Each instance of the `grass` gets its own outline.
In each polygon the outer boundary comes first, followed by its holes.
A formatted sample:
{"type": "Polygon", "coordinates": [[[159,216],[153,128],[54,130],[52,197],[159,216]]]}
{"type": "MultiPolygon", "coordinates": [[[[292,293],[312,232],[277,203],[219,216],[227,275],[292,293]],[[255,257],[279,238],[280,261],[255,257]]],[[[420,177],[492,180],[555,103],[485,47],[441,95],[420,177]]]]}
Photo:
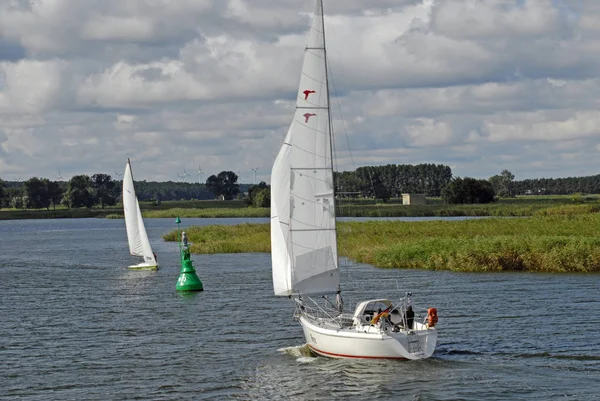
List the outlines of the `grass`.
{"type": "Polygon", "coordinates": [[[57,208],[56,210],[36,209],[37,210],[21,209],[4,209],[0,210],[0,220],[12,220],[35,219],[47,219],[70,218],[105,218],[112,214],[117,214],[118,209],[110,208],[101,209],[99,208],[79,208],[75,209],[57,208]]]}
{"type": "MultiPolygon", "coordinates": [[[[600,214],[591,212],[587,205],[557,207],[553,211],[526,218],[496,218],[458,221],[401,222],[397,221],[338,222],[339,253],[361,263],[367,263],[383,268],[412,268],[476,272],[489,271],[576,272],[600,272],[600,214]]],[[[270,237],[268,224],[244,224],[236,226],[221,226],[195,227],[187,230],[189,238],[194,243],[191,251],[198,253],[269,252],[270,237]]],[[[164,236],[166,240],[176,241],[176,232],[164,236]]]]}
{"type": "MultiPolygon", "coordinates": [[[[194,253],[212,254],[219,253],[237,253],[260,252],[270,252],[270,233],[266,224],[251,224],[250,223],[232,226],[214,225],[199,227],[189,227],[185,229],[188,237],[192,243],[191,250],[194,253]]],[[[167,241],[177,241],[177,231],[173,231],[162,237],[167,241]]]]}
{"type": "Polygon", "coordinates": [[[598,231],[600,216],[596,214],[578,215],[540,216],[512,219],[483,219],[454,222],[440,221],[416,222],[373,222],[341,224],[339,229],[340,252],[354,260],[384,268],[418,268],[434,270],[471,271],[499,271],[600,272],[600,238],[598,231]]]}
{"type": "MultiPolygon", "coordinates": [[[[418,217],[471,216],[522,216],[531,216],[541,213],[549,214],[556,213],[578,213],[580,207],[592,211],[600,208],[600,195],[591,195],[581,196],[565,195],[563,196],[520,196],[515,198],[501,199],[496,203],[481,205],[445,205],[440,198],[427,198],[427,205],[416,205],[404,206],[401,199],[391,199],[386,203],[380,203],[374,199],[340,199],[337,203],[337,215],[341,217],[418,217]],[[563,205],[571,208],[562,209],[563,205]]],[[[212,200],[189,200],[185,201],[165,201],[158,205],[152,202],[140,202],[144,218],[172,218],[177,217],[188,218],[237,218],[269,217],[270,212],[268,208],[250,208],[241,200],[224,201],[212,200]]],[[[110,208],[70,209],[59,207],[56,211],[4,209],[0,211],[0,219],[68,218],[73,217],[96,217],[123,218],[122,204],[110,208]]]]}

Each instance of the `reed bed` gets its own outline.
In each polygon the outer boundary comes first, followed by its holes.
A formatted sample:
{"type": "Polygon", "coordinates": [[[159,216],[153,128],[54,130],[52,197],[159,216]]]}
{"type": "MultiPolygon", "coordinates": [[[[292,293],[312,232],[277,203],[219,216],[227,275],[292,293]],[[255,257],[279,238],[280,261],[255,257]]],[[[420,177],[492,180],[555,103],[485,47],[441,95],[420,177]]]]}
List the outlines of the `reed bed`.
{"type": "MultiPolygon", "coordinates": [[[[492,271],[575,272],[600,272],[600,214],[590,212],[584,208],[578,208],[579,213],[557,213],[526,218],[494,218],[458,221],[436,221],[408,222],[394,221],[338,222],[339,254],[361,263],[366,263],[383,268],[412,268],[477,272],[492,271]]],[[[191,251],[199,253],[269,252],[270,238],[268,224],[245,224],[237,226],[211,226],[187,230],[190,240],[195,243],[191,251]]],[[[176,240],[176,233],[171,233],[164,239],[176,240]]]]}
{"type": "Polygon", "coordinates": [[[544,215],[548,216],[553,215],[574,215],[590,213],[596,213],[600,212],[600,203],[593,204],[568,205],[546,208],[536,211],[535,215],[544,215]]]}
{"type": "MultiPolygon", "coordinates": [[[[247,223],[233,226],[217,225],[212,225],[201,227],[194,226],[186,228],[186,233],[191,243],[191,252],[203,254],[230,253],[241,253],[270,252],[270,234],[268,224],[253,224],[247,223]]],[[[177,229],[163,236],[166,241],[177,241],[177,229]]]]}
{"type": "MultiPolygon", "coordinates": [[[[521,196],[514,198],[503,198],[491,204],[479,205],[445,205],[440,198],[427,198],[427,205],[416,205],[404,206],[401,199],[390,199],[386,204],[374,199],[338,199],[336,212],[339,217],[419,217],[478,216],[521,217],[539,215],[564,214],[562,215],[596,212],[600,209],[600,195],[572,196],[554,196],[521,196]]],[[[189,218],[239,218],[268,217],[270,213],[268,208],[249,208],[243,200],[220,201],[216,200],[189,200],[185,201],[165,201],[159,204],[147,201],[139,202],[144,218],[172,218],[176,217],[189,218]]],[[[59,205],[56,210],[30,210],[4,209],[0,210],[0,219],[72,218],[94,217],[123,218],[122,205],[118,204],[112,207],[103,209],[93,208],[68,209],[59,205]]]]}
{"type": "MultiPolygon", "coordinates": [[[[579,213],[578,211],[570,212],[570,208],[576,209],[582,208],[589,212],[600,208],[599,197],[595,195],[578,198],[577,204],[573,204],[573,198],[569,196],[526,196],[499,200],[491,204],[459,205],[446,205],[438,198],[428,198],[426,205],[415,205],[405,206],[400,199],[393,199],[386,203],[378,203],[373,199],[340,199],[336,202],[337,206],[336,212],[339,217],[425,217],[478,216],[517,217],[532,216],[549,209],[548,214],[570,214],[579,213]],[[561,208],[568,207],[566,212],[561,208]]],[[[244,202],[237,200],[235,201],[194,201],[164,202],[158,206],[149,203],[141,205],[144,217],[150,218],[163,217],[172,218],[177,216],[188,218],[251,217],[269,217],[269,208],[252,208],[246,207],[244,202]]]]}

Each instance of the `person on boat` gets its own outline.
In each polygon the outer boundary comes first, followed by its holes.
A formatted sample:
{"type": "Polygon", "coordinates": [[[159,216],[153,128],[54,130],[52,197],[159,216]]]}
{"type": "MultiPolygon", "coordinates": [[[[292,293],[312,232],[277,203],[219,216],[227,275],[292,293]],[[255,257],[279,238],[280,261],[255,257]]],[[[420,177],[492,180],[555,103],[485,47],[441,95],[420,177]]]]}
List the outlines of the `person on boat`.
{"type": "Polygon", "coordinates": [[[413,328],[414,320],[414,312],[412,308],[413,307],[409,305],[406,310],[404,316],[404,320],[407,329],[411,329],[413,328]]]}
{"type": "Polygon", "coordinates": [[[157,256],[155,252],[153,252],[153,255],[156,263],[158,263],[158,259],[157,256]]]}
{"type": "Polygon", "coordinates": [[[343,300],[341,295],[341,291],[338,290],[337,294],[336,295],[336,307],[339,313],[343,312],[343,300]]]}

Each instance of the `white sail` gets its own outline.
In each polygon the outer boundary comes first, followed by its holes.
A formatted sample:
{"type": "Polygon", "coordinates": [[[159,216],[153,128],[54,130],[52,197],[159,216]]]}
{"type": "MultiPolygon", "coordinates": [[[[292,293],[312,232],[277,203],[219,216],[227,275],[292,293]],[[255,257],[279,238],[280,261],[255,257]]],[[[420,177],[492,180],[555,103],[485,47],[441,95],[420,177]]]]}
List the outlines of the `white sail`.
{"type": "Polygon", "coordinates": [[[143,257],[146,264],[155,266],[157,264],[149,242],[138,201],[135,192],[131,167],[129,161],[126,164],[123,180],[123,203],[125,220],[129,246],[131,255],[143,257]]]}
{"type": "Polygon", "coordinates": [[[302,295],[335,294],[339,288],[339,277],[337,251],[330,119],[322,2],[319,0],[308,37],[298,94],[295,116],[273,167],[271,182],[271,238],[272,268],[274,291],[276,295],[304,294],[302,295]]]}

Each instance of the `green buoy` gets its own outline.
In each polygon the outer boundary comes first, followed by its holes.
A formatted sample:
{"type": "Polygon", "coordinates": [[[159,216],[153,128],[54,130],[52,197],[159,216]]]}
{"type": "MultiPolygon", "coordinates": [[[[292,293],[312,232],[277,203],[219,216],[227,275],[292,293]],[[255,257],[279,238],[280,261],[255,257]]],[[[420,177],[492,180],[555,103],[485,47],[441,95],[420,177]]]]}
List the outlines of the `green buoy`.
{"type": "Polygon", "coordinates": [[[181,267],[180,274],[176,286],[176,291],[203,291],[203,284],[197,275],[192,263],[190,253],[190,247],[185,232],[179,233],[179,225],[181,221],[178,216],[175,221],[178,226],[178,242],[180,251],[181,267]]]}

